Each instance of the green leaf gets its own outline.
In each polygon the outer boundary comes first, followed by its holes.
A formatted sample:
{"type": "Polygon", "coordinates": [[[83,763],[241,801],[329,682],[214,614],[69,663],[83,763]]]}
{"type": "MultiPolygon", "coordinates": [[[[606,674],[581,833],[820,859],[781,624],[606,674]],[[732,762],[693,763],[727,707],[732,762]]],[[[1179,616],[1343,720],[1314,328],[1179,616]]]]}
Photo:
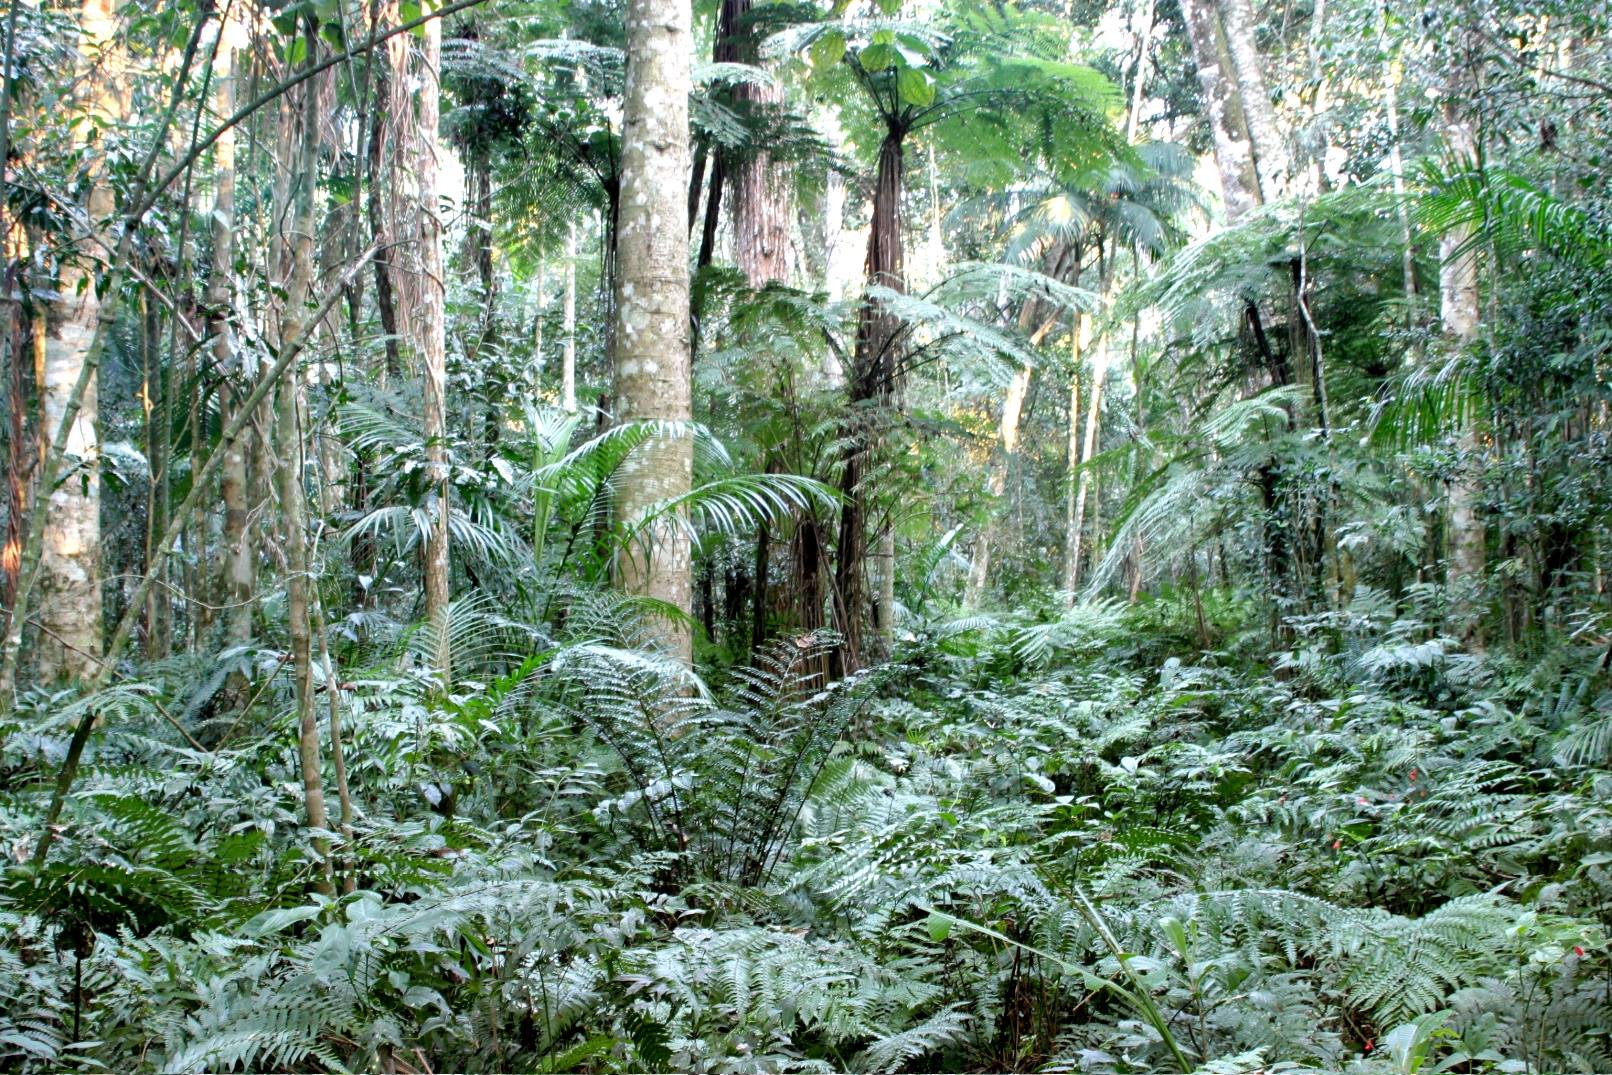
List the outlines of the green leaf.
{"type": "Polygon", "coordinates": [[[891,46],[883,44],[871,44],[860,51],[860,61],[863,67],[870,72],[880,71],[891,65],[896,59],[896,52],[891,46]]]}
{"type": "Polygon", "coordinates": [[[816,39],[808,48],[808,59],[814,69],[822,70],[839,63],[843,58],[846,51],[846,41],[843,34],[835,31],[824,34],[816,39]]]}
{"type": "Polygon", "coordinates": [[[952,920],[939,914],[931,914],[926,921],[927,930],[932,940],[938,943],[947,940],[952,928],[952,920]]]}
{"type": "Polygon", "coordinates": [[[243,936],[255,939],[263,938],[284,929],[293,924],[313,918],[322,912],[324,908],[318,905],[305,905],[296,907],[276,909],[259,914],[243,925],[240,931],[243,936]]]}
{"type": "Polygon", "coordinates": [[[901,0],[877,0],[877,6],[882,13],[889,16],[893,16],[900,10],[901,4],[901,0]]]}
{"type": "Polygon", "coordinates": [[[903,66],[897,73],[897,92],[902,101],[910,105],[922,108],[934,103],[936,96],[936,89],[932,77],[925,71],[903,66]]]}

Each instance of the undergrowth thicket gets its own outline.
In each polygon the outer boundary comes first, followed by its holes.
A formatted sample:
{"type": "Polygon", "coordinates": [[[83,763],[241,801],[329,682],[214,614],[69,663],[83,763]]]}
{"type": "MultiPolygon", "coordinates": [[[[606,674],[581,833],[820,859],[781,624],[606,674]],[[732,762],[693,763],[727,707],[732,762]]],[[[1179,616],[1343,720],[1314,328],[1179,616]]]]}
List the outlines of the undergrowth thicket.
{"type": "MultiPolygon", "coordinates": [[[[557,639],[469,603],[455,609],[456,689],[443,696],[410,661],[408,637],[351,646],[340,691],[357,814],[351,843],[331,832],[343,894],[310,898],[316,867],[301,807],[291,728],[176,727],[198,672],[179,660],[98,701],[103,727],[44,872],[14,866],[0,896],[0,1066],[17,1070],[839,1070],[1612,1071],[1612,969],[1604,936],[1612,887],[1611,700],[1599,651],[1563,644],[1543,663],[1465,653],[1417,623],[1385,621],[1364,598],[1348,613],[1298,624],[1275,654],[1233,601],[1210,599],[1204,621],[1187,602],[1083,606],[1060,618],[915,625],[888,666],[829,686],[818,676],[831,635],[783,639],[751,669],[710,687],[642,652],[624,609],[582,596],[557,639]]],[[[15,861],[25,861],[76,706],[35,693],[6,733],[0,834],[15,861]]]]}

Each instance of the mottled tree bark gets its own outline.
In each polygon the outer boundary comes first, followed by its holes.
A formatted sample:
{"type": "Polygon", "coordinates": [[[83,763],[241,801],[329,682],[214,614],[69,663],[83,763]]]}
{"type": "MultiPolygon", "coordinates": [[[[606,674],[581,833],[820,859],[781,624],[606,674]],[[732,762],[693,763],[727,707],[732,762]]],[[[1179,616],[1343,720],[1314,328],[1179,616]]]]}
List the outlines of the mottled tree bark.
{"type": "Polygon", "coordinates": [[[1414,328],[1416,323],[1418,287],[1415,270],[1415,257],[1409,205],[1405,195],[1404,171],[1400,136],[1400,119],[1397,90],[1401,74],[1401,66],[1396,55],[1386,60],[1384,66],[1384,110],[1389,140],[1389,154],[1390,172],[1401,237],[1401,268],[1407,317],[1407,327],[1414,328]]]}
{"type": "Polygon", "coordinates": [[[1086,488],[1078,468],[1087,457],[1083,454],[1081,375],[1092,330],[1092,315],[1082,310],[1076,317],[1071,339],[1071,371],[1069,391],[1067,441],[1066,453],[1068,477],[1065,492],[1065,542],[1062,565],[1061,589],[1065,594],[1065,603],[1072,605],[1078,581],[1081,544],[1079,524],[1083,521],[1084,500],[1080,497],[1086,488]]]}
{"type": "MultiPolygon", "coordinates": [[[[97,378],[93,372],[83,389],[65,446],[66,457],[75,461],[51,489],[40,490],[46,525],[39,575],[39,637],[35,648],[36,674],[45,683],[86,678],[95,672],[101,655],[102,623],[100,576],[100,504],[97,378]]],[[[100,314],[93,234],[114,210],[112,190],[102,178],[94,179],[85,207],[85,225],[76,232],[72,251],[60,261],[56,299],[49,305],[39,383],[43,412],[42,437],[52,437],[69,408],[96,333],[100,314]]],[[[112,41],[117,23],[111,0],[87,0],[81,12],[82,47],[87,53],[112,41]]],[[[106,121],[115,120],[124,108],[122,80],[110,72],[90,73],[88,111],[106,121]]],[[[94,130],[88,123],[79,130],[94,130]]]]}
{"type": "Polygon", "coordinates": [[[573,413],[577,410],[576,375],[577,260],[578,254],[577,229],[574,218],[569,225],[566,248],[562,330],[561,405],[565,411],[573,413]]]}
{"type": "MultiPolygon", "coordinates": [[[[420,42],[420,86],[417,106],[414,169],[416,188],[415,223],[410,252],[412,276],[409,336],[422,364],[424,409],[423,430],[434,500],[424,550],[424,580],[425,614],[435,633],[435,668],[445,688],[451,679],[451,657],[447,625],[450,596],[449,521],[451,501],[446,413],[446,334],[442,226],[439,215],[437,154],[440,107],[441,22],[435,19],[425,25],[420,42]]],[[[490,249],[483,283],[491,285],[490,249]]]]}
{"type": "MultiPolygon", "coordinates": [[[[1449,582],[1458,590],[1457,599],[1466,622],[1461,626],[1469,641],[1478,641],[1478,627],[1469,596],[1482,584],[1486,559],[1486,532],[1478,505],[1481,492],[1482,448],[1478,433],[1479,415],[1467,415],[1459,435],[1459,467],[1450,482],[1448,496],[1449,582]]],[[[1472,227],[1464,225],[1447,231],[1440,239],[1440,310],[1443,334],[1452,348],[1467,349],[1477,340],[1480,315],[1477,254],[1472,245],[1472,227]]],[[[1445,139],[1448,152],[1463,166],[1476,166],[1476,142],[1470,122],[1460,112],[1454,94],[1445,110],[1445,139]]]]}
{"type": "MultiPolygon", "coordinates": [[[[690,317],[686,188],[690,155],[687,100],[691,82],[691,11],[689,0],[629,0],[627,15],[627,59],[616,254],[614,370],[619,419],[689,421],[691,415],[690,317]]],[[[657,437],[634,452],[622,471],[616,506],[619,521],[641,537],[621,558],[617,577],[624,591],[657,599],[688,615],[692,608],[691,548],[684,520],[665,516],[651,524],[645,519],[652,506],[689,492],[692,479],[692,439],[687,434],[657,437]]],[[[668,652],[686,662],[692,659],[692,638],[685,620],[657,619],[655,630],[668,652]]]]}
{"type": "MultiPolygon", "coordinates": [[[[309,829],[328,830],[313,672],[311,617],[311,568],[307,545],[302,427],[302,379],[297,362],[286,368],[278,388],[275,432],[279,457],[279,483],[287,572],[287,616],[295,699],[298,716],[298,752],[309,829]]],[[[318,113],[316,85],[310,81],[295,91],[295,115],[288,117],[284,150],[288,157],[289,201],[278,215],[283,222],[279,241],[282,270],[280,285],[284,298],[277,323],[271,326],[271,341],[278,350],[302,339],[308,328],[314,266],[314,189],[317,179],[318,113]]],[[[321,871],[320,889],[333,891],[327,841],[321,837],[312,841],[321,871]]],[[[310,17],[304,35],[309,63],[315,62],[320,46],[310,17]]]]}
{"type": "Polygon", "coordinates": [[[1281,198],[1287,190],[1290,177],[1290,164],[1286,141],[1276,121],[1255,36],[1255,15],[1250,0],[1216,0],[1219,9],[1226,50],[1233,68],[1247,131],[1253,148],[1255,172],[1259,185],[1261,201],[1268,202],[1281,198]]]}
{"type": "MultiPolygon", "coordinates": [[[[235,234],[236,144],[234,130],[224,132],[214,145],[215,193],[211,224],[212,246],[206,297],[207,327],[215,373],[220,379],[220,415],[225,426],[234,415],[246,375],[235,355],[232,319],[233,291],[231,280],[235,234]]],[[[243,646],[251,642],[256,565],[256,552],[251,531],[248,495],[248,447],[244,437],[220,445],[224,455],[219,486],[224,508],[222,574],[218,591],[224,597],[224,647],[243,646]]],[[[216,109],[222,116],[234,112],[233,47],[223,42],[215,63],[216,109]]],[[[237,674],[230,678],[230,697],[235,704],[245,700],[246,676],[237,674]]]]}
{"type": "MultiPolygon", "coordinates": [[[[1101,416],[1101,402],[1108,369],[1108,334],[1105,330],[1097,337],[1092,360],[1092,382],[1088,396],[1081,458],[1089,462],[1095,454],[1101,416]]],[[[1082,534],[1085,522],[1086,507],[1091,488],[1096,483],[1090,469],[1083,469],[1078,472],[1075,483],[1075,496],[1069,524],[1066,549],[1066,574],[1069,592],[1073,592],[1078,583],[1082,549],[1082,534]]]]}
{"type": "Polygon", "coordinates": [[[1209,115],[1216,163],[1221,182],[1224,206],[1228,221],[1235,222],[1259,203],[1259,182],[1254,163],[1253,149],[1234,74],[1222,43],[1214,0],[1180,0],[1193,57],[1209,115]]]}

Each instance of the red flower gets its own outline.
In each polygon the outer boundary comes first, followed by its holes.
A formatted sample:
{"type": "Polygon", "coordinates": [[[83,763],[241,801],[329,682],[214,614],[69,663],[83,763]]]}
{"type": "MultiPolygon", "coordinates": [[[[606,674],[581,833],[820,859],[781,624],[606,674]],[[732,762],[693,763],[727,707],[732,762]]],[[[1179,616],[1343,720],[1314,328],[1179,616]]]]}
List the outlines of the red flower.
{"type": "Polygon", "coordinates": [[[1368,805],[1367,800],[1363,797],[1358,798],[1358,803],[1360,806],[1364,806],[1368,805]]]}
{"type": "Polygon", "coordinates": [[[1580,946],[1575,945],[1573,950],[1576,956],[1581,958],[1585,955],[1584,949],[1580,946]]]}
{"type": "Polygon", "coordinates": [[[1416,782],[1418,775],[1418,769],[1412,769],[1409,774],[1409,778],[1411,782],[1416,782]]]}
{"type": "Polygon", "coordinates": [[[1334,840],[1331,846],[1332,850],[1336,851],[1341,848],[1341,838],[1334,840]]]}
{"type": "Polygon", "coordinates": [[[1363,1044],[1363,1051],[1368,1052],[1372,1051],[1374,1048],[1374,1038],[1367,1038],[1363,1044]]]}

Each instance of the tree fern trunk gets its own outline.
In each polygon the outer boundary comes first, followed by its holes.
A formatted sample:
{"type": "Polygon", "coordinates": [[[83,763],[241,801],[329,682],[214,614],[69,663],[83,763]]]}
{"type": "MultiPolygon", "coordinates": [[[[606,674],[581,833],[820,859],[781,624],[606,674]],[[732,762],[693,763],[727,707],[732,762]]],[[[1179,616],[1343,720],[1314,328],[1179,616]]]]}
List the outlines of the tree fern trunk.
{"type": "MultiPolygon", "coordinates": [[[[843,464],[840,485],[843,500],[835,573],[837,625],[844,639],[844,661],[848,671],[861,666],[864,657],[863,626],[868,610],[866,567],[867,547],[867,495],[862,479],[881,433],[882,413],[893,393],[899,325],[871,296],[861,304],[850,382],[850,445],[843,464]]],[[[904,290],[901,201],[905,129],[892,122],[880,147],[864,274],[868,285],[904,290]]]]}

